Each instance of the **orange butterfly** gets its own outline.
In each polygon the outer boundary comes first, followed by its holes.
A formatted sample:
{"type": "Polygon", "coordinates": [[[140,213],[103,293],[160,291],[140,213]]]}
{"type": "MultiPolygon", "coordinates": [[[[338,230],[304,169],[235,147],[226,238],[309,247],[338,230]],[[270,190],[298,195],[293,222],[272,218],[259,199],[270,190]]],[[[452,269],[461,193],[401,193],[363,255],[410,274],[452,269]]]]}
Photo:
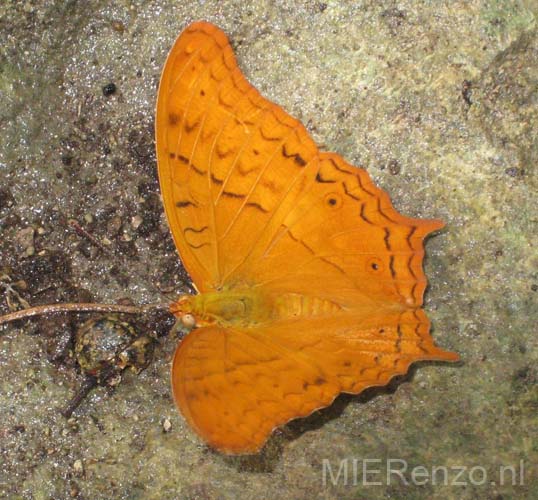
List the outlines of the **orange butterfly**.
{"type": "Polygon", "coordinates": [[[172,370],[172,384],[175,401],[189,424],[209,445],[223,452],[240,454],[258,452],[275,427],[329,405],[340,392],[357,394],[367,387],[385,385],[393,376],[406,373],[411,363],[423,360],[456,361],[459,355],[437,348],[429,334],[429,321],[421,308],[426,279],[422,269],[424,236],[444,225],[440,221],[405,218],[393,208],[387,194],[375,186],[365,170],[349,165],[338,154],[320,152],[302,124],[259,93],[243,76],[224,32],[207,22],[198,22],[189,26],[174,43],[163,70],[158,96],[156,120],[156,136],[159,176],[166,214],[180,257],[200,294],[182,297],[170,307],[174,315],[198,326],[184,338],[175,353],[172,370]]]}

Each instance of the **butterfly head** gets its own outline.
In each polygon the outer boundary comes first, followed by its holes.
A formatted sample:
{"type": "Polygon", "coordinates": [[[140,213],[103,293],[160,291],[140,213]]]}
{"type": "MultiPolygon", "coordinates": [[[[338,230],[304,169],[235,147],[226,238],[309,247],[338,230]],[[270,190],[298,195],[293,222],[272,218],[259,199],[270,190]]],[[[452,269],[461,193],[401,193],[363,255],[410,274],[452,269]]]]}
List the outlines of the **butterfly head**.
{"type": "Polygon", "coordinates": [[[214,323],[214,319],[210,318],[205,318],[203,312],[203,306],[201,306],[201,295],[181,295],[178,300],[170,305],[170,312],[178,318],[178,323],[189,330],[193,328],[205,326],[214,323]]]}
{"type": "Polygon", "coordinates": [[[193,295],[181,295],[178,300],[170,305],[170,312],[179,319],[179,322],[185,327],[191,329],[197,326],[201,326],[197,322],[194,314],[193,301],[193,295]]]}

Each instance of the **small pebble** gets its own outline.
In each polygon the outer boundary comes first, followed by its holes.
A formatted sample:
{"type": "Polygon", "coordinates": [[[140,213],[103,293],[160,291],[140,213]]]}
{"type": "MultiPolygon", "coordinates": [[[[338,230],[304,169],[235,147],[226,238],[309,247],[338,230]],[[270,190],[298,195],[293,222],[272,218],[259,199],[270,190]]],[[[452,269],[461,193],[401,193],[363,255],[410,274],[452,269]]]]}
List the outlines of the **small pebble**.
{"type": "Polygon", "coordinates": [[[112,237],[113,237],[117,236],[120,230],[122,225],[122,221],[120,217],[119,216],[115,216],[110,219],[107,224],[107,234],[112,237]]]}
{"type": "Polygon", "coordinates": [[[399,163],[396,159],[391,159],[388,164],[388,168],[389,172],[393,175],[398,175],[401,171],[401,167],[399,163]]]}
{"type": "Polygon", "coordinates": [[[505,168],[505,173],[510,176],[512,177],[516,177],[521,175],[521,172],[519,168],[515,167],[510,167],[506,169],[505,168]]]}
{"type": "Polygon", "coordinates": [[[135,215],[137,216],[133,216],[131,220],[131,224],[134,229],[136,229],[142,224],[143,220],[141,216],[139,215],[135,215]]]}
{"type": "Polygon", "coordinates": [[[110,96],[114,94],[116,92],[117,88],[115,84],[111,82],[103,87],[102,90],[104,95],[106,96],[110,96]]]}
{"type": "Polygon", "coordinates": [[[28,289],[28,286],[25,280],[19,280],[14,283],[13,282],[13,286],[20,290],[24,290],[24,291],[28,289]]]}
{"type": "Polygon", "coordinates": [[[35,249],[33,246],[35,230],[31,227],[27,227],[19,231],[18,231],[15,237],[15,240],[20,249],[24,251],[28,255],[32,255],[35,253],[35,249]],[[31,253],[28,253],[30,247],[31,249],[31,253]]]}
{"type": "Polygon", "coordinates": [[[73,464],[73,468],[76,473],[78,474],[82,474],[83,472],[83,464],[81,460],[79,459],[77,459],[73,464]]]}
{"type": "Polygon", "coordinates": [[[113,20],[111,23],[111,25],[114,31],[121,33],[123,33],[125,29],[125,27],[123,23],[121,21],[117,20],[113,20]]]}
{"type": "Polygon", "coordinates": [[[167,418],[165,418],[162,423],[163,431],[166,433],[170,431],[172,426],[171,421],[167,418]]]}
{"type": "Polygon", "coordinates": [[[80,490],[76,484],[72,484],[70,488],[70,495],[72,498],[76,498],[79,496],[80,492],[80,490]]]}

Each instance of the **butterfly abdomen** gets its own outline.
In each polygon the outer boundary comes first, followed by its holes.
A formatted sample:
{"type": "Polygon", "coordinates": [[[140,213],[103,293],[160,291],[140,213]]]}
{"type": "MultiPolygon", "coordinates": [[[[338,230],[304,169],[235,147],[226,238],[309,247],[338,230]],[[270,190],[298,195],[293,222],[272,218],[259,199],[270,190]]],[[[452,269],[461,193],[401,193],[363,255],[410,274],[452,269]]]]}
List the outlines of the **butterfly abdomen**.
{"type": "Polygon", "coordinates": [[[338,304],[329,300],[319,298],[295,293],[288,293],[280,296],[275,302],[275,310],[276,316],[280,319],[296,317],[311,317],[335,314],[342,311],[342,307],[338,304]]]}

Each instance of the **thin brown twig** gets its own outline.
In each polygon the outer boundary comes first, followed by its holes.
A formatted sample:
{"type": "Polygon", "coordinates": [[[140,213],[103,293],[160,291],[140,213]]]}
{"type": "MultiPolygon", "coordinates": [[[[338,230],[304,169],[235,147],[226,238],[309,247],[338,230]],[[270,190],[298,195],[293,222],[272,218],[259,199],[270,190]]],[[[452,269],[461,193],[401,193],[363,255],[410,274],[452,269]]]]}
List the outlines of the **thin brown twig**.
{"type": "Polygon", "coordinates": [[[61,411],[62,415],[67,418],[70,418],[74,412],[89,393],[92,389],[96,387],[98,382],[96,377],[88,376],[76,393],[69,402],[67,406],[61,411]]]}
{"type": "Polygon", "coordinates": [[[58,304],[51,304],[32,307],[4,315],[0,317],[0,325],[17,320],[24,319],[40,315],[67,312],[93,312],[114,313],[137,314],[142,314],[154,309],[168,310],[168,306],[161,304],[153,304],[142,306],[133,306],[114,304],[84,303],[60,303],[58,304]]]}
{"type": "Polygon", "coordinates": [[[107,254],[114,257],[114,253],[108,248],[100,241],[86,230],[74,219],[70,219],[68,222],[68,226],[75,232],[80,236],[87,238],[90,242],[107,254]]]}

